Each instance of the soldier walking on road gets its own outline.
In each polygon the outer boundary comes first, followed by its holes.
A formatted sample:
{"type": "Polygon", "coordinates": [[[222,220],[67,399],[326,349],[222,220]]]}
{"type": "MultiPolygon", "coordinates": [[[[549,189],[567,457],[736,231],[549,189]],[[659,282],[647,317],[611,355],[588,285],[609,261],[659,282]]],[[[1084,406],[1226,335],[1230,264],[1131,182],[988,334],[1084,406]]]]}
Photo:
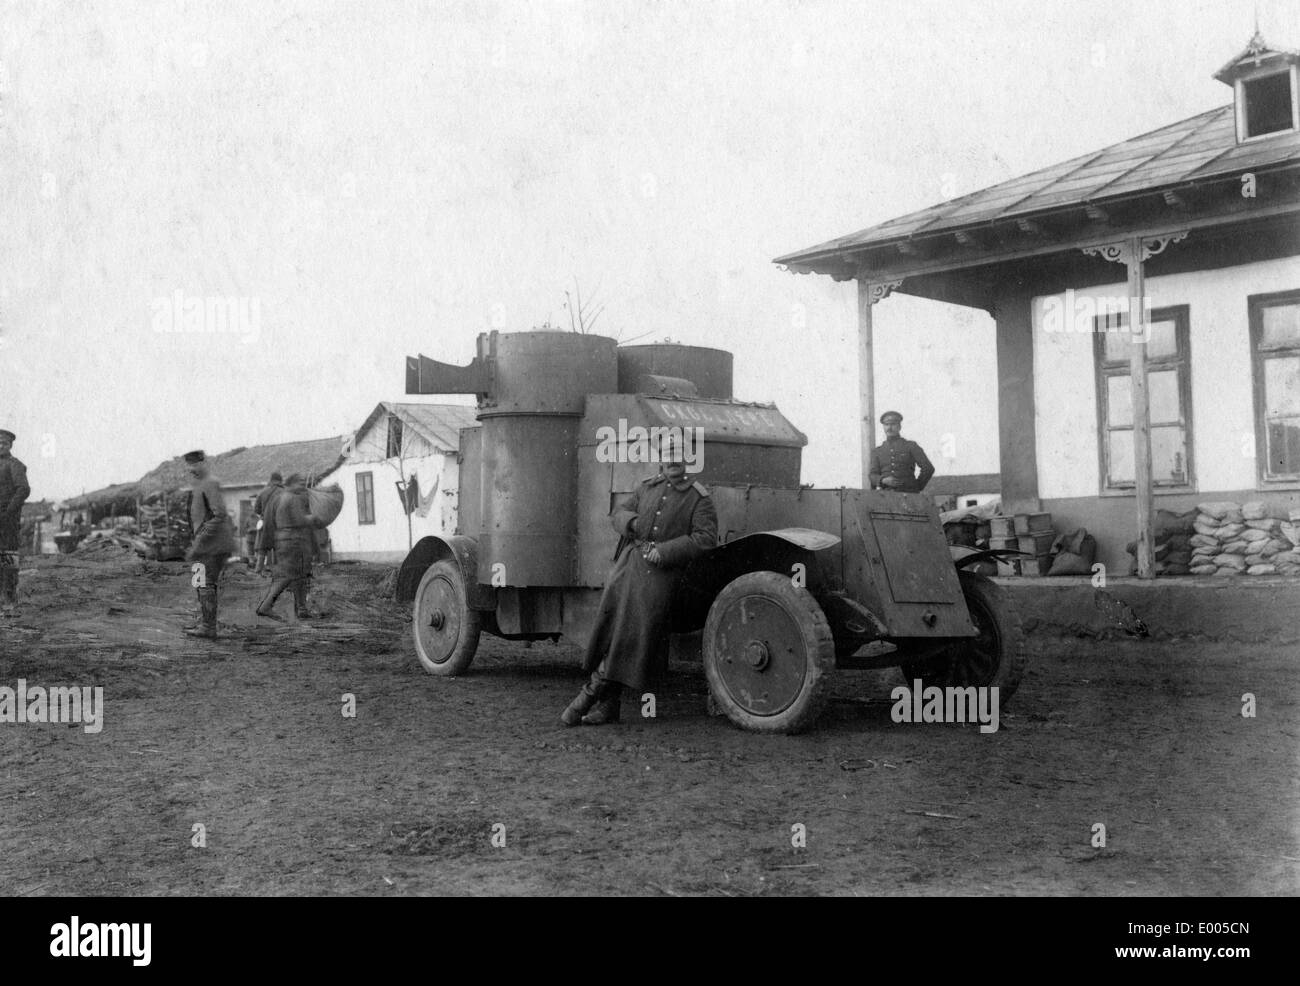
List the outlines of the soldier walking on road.
{"type": "Polygon", "coordinates": [[[316,616],[307,609],[307,592],[315,550],[315,529],[325,526],[324,522],[311,514],[304,477],[296,472],[286,479],[284,490],[274,497],[274,505],[268,522],[274,539],[275,557],[274,580],[257,608],[257,615],[283,622],[282,618],[274,613],[274,605],[286,588],[291,588],[295,603],[295,614],[300,620],[316,616]]]}
{"type": "Polygon", "coordinates": [[[25,465],[9,453],[16,436],[10,431],[0,429],[0,615],[15,616],[19,573],[18,560],[21,538],[21,516],[22,506],[30,494],[25,465]]]}
{"type": "Polygon", "coordinates": [[[193,578],[200,606],[199,624],[184,631],[187,635],[210,639],[217,637],[218,599],[218,581],[225,564],[234,548],[234,534],[218,481],[210,474],[204,451],[186,452],[184,460],[194,481],[190,504],[190,517],[193,541],[186,557],[186,562],[199,566],[193,578]]]}
{"type": "Polygon", "coordinates": [[[618,721],[622,689],[641,690],[668,640],[673,595],[687,564],[717,544],[717,513],[706,487],[687,478],[681,444],[666,441],[661,452],[661,474],[646,480],[618,506],[610,519],[620,539],[609,581],[604,591],[583,666],[592,676],[561,716],[564,726],[597,725],[618,721]]]}
{"type": "Polygon", "coordinates": [[[284,490],[283,477],[279,471],[273,471],[267,485],[258,494],[254,503],[254,512],[259,521],[254,548],[255,554],[255,572],[261,574],[266,570],[267,557],[273,549],[273,540],[268,529],[268,519],[276,497],[284,490]]]}

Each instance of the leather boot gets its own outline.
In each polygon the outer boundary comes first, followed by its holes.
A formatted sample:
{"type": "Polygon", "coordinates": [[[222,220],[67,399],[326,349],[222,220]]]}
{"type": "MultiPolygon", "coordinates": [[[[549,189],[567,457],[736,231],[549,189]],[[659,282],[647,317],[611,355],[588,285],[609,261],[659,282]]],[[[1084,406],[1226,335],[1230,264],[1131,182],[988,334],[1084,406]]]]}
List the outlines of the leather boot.
{"type": "Polygon", "coordinates": [[[321,613],[310,609],[308,599],[309,579],[303,578],[295,583],[293,592],[295,604],[295,615],[299,620],[320,619],[321,613]]]}
{"type": "Polygon", "coordinates": [[[212,639],[217,637],[217,589],[212,586],[207,586],[198,590],[200,605],[202,613],[200,624],[196,627],[183,631],[190,636],[212,639]]]}
{"type": "Polygon", "coordinates": [[[591,710],[600,697],[603,690],[607,683],[598,671],[592,674],[590,679],[583,685],[578,694],[560,715],[560,722],[567,727],[573,727],[579,725],[583,720],[583,716],[591,710]]]}
{"type": "Polygon", "coordinates": [[[293,580],[288,578],[275,578],[256,610],[257,616],[268,618],[280,622],[284,622],[283,618],[274,613],[273,608],[277,600],[284,590],[289,587],[293,580]]]}
{"type": "Polygon", "coordinates": [[[181,629],[186,633],[202,626],[203,619],[202,600],[201,590],[196,590],[195,601],[195,609],[191,612],[189,620],[181,629]]]}
{"type": "Polygon", "coordinates": [[[0,568],[0,613],[9,616],[15,615],[18,577],[18,568],[6,565],[0,568]]]}
{"type": "Polygon", "coordinates": [[[584,725],[601,725],[618,722],[620,718],[622,685],[616,682],[606,682],[599,698],[592,709],[586,714],[582,716],[580,721],[584,725]]]}

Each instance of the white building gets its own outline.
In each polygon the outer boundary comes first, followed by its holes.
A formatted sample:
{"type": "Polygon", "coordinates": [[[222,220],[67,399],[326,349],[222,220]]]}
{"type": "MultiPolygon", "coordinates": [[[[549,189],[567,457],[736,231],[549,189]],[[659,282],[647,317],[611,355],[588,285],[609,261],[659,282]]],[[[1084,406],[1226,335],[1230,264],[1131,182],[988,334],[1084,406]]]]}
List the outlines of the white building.
{"type": "Polygon", "coordinates": [[[344,456],[338,467],[321,479],[322,484],[338,483],[344,494],[344,510],[329,527],[334,558],[392,562],[402,561],[410,547],[424,536],[454,532],[457,520],[459,429],[477,426],[474,406],[380,402],[344,448],[344,456]]]}
{"type": "MultiPolygon", "coordinates": [[[[1136,539],[1149,574],[1152,516],[1158,508],[1181,514],[1206,501],[1261,501],[1278,517],[1300,505],[1300,52],[1270,47],[1258,35],[1214,76],[1230,89],[1231,101],[1216,109],[1042,170],[784,257],[776,261],[797,272],[814,272],[858,283],[864,454],[877,443],[872,308],[895,292],[987,311],[995,324],[1000,491],[1007,512],[1051,512],[1058,531],[1086,527],[1098,537],[1100,560],[1116,571],[1125,561],[1125,544],[1136,539]],[[1146,379],[1146,401],[1132,382],[1146,379]],[[1130,321],[1135,304],[1147,315],[1130,321]]],[[[925,403],[936,381],[917,377],[898,407],[904,414],[925,403]]],[[[990,488],[984,476],[950,478],[957,487],[990,488]]],[[[933,436],[907,433],[926,446],[933,436]]]]}

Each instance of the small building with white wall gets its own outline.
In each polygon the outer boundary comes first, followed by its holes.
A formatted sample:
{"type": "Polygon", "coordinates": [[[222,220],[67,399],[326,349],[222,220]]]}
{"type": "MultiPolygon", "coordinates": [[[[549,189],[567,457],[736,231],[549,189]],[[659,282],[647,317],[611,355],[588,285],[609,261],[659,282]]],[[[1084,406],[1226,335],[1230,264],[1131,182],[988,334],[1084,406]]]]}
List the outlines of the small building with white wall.
{"type": "Polygon", "coordinates": [[[346,445],[341,463],[321,480],[323,484],[337,483],[344,493],[344,509],[329,528],[334,558],[400,563],[412,545],[427,535],[451,534],[456,528],[458,508],[460,429],[477,426],[475,407],[464,405],[380,402],[346,445]]]}
{"type": "MultiPolygon", "coordinates": [[[[895,292],[985,311],[996,326],[999,486],[1006,513],[1050,511],[1057,531],[1086,527],[1098,538],[1099,560],[1117,570],[1126,564],[1125,544],[1136,539],[1140,575],[1153,575],[1150,534],[1156,509],[1183,512],[1207,501],[1262,501],[1279,517],[1300,506],[1300,52],[1269,46],[1259,35],[1213,76],[1232,90],[1232,103],[1077,158],[775,260],[795,273],[817,273],[858,284],[863,462],[878,441],[872,308],[895,292]]],[[[921,406],[935,381],[916,379],[908,399],[921,406]]],[[[987,486],[973,477],[952,480],[956,485],[987,486]]]]}

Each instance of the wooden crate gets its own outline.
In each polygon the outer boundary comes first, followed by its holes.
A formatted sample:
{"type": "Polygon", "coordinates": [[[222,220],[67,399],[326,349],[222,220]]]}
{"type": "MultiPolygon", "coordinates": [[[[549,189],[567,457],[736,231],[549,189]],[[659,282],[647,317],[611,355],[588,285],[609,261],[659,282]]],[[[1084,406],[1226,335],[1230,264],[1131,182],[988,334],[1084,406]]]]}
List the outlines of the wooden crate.
{"type": "Polygon", "coordinates": [[[1015,536],[1014,517],[994,517],[989,519],[990,529],[990,536],[997,538],[1009,538],[1015,536]]]}
{"type": "Polygon", "coordinates": [[[1015,536],[1009,537],[1003,537],[995,536],[989,538],[988,543],[990,549],[996,549],[1019,550],[1018,540],[1015,536]]]}
{"type": "Polygon", "coordinates": [[[1021,574],[1030,577],[1037,577],[1049,575],[1052,562],[1051,555],[1041,554],[1033,557],[1021,558],[1021,574]]]}
{"type": "Polygon", "coordinates": [[[1016,549],[1034,555],[1046,554],[1050,549],[1055,538],[1054,533],[1050,531],[1045,533],[1038,533],[1022,535],[1016,538],[1016,549]]]}
{"type": "Polygon", "coordinates": [[[1051,513],[1031,513],[1029,514],[1018,514],[1014,516],[1014,530],[1017,535],[1044,533],[1052,531],[1051,513]]]}

